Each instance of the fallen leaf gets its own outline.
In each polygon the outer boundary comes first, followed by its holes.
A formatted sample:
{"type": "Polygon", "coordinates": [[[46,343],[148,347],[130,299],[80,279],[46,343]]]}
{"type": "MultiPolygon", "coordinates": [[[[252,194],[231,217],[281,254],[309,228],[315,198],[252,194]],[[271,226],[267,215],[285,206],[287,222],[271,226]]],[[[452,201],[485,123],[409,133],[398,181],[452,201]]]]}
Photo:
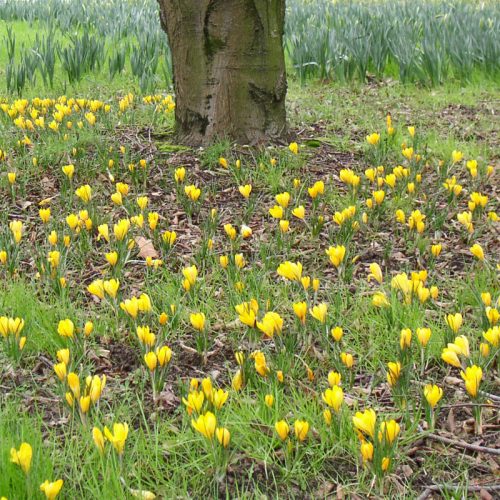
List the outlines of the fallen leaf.
{"type": "Polygon", "coordinates": [[[343,500],[345,496],[344,494],[344,490],[341,484],[338,484],[337,487],[336,492],[336,496],[337,500],[343,500]]]}
{"type": "Polygon", "coordinates": [[[315,496],[318,498],[324,498],[328,496],[334,489],[335,488],[335,484],[331,482],[327,481],[323,483],[322,483],[317,490],[315,496]]]}
{"type": "Polygon", "coordinates": [[[448,414],[447,419],[447,423],[446,425],[448,430],[453,434],[455,433],[456,428],[454,414],[453,408],[451,408],[448,414]]]}
{"type": "Polygon", "coordinates": [[[157,402],[164,408],[176,408],[180,402],[179,397],[175,394],[171,385],[167,385],[161,393],[157,396],[157,402]]]}
{"type": "Polygon", "coordinates": [[[479,493],[481,500],[492,500],[493,498],[493,497],[489,492],[484,489],[481,489],[479,493]]]}
{"type": "Polygon", "coordinates": [[[445,376],[445,381],[447,384],[454,385],[459,385],[463,384],[463,380],[459,378],[451,376],[447,376],[446,378],[445,376]]]}
{"type": "Polygon", "coordinates": [[[143,258],[145,259],[149,257],[154,258],[158,258],[159,254],[154,247],[152,241],[141,236],[135,237],[135,242],[139,250],[139,257],[143,258]]]}
{"type": "Polygon", "coordinates": [[[402,467],[403,474],[408,478],[411,477],[414,473],[414,472],[410,466],[406,464],[405,463],[402,467]]]}
{"type": "Polygon", "coordinates": [[[21,209],[24,210],[31,206],[33,203],[29,201],[24,201],[21,205],[21,209]]]}

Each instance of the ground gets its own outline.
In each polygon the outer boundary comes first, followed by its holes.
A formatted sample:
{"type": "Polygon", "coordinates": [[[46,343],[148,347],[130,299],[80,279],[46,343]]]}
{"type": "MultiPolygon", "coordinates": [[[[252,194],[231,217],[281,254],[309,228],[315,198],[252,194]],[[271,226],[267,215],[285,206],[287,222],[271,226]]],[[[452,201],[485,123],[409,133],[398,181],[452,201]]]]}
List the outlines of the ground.
{"type": "Polygon", "coordinates": [[[292,79],[288,104],[291,140],[259,149],[240,147],[223,141],[200,151],[178,146],[173,142],[171,100],[126,96],[127,89],[85,88],[85,102],[58,100],[64,115],[55,131],[49,128],[56,102],[16,102],[8,96],[1,113],[3,163],[0,190],[0,249],[7,252],[1,267],[0,316],[24,319],[24,329],[6,333],[0,353],[0,494],[10,498],[34,498],[44,480],[64,479],[61,497],[104,498],[145,495],[147,490],[161,497],[183,496],[296,497],[408,497],[437,494],[460,497],[468,489],[488,499],[498,478],[498,319],[492,311],[498,309],[498,137],[496,130],[500,96],[494,83],[483,79],[432,88],[402,85],[390,80],[350,87],[324,82],[301,86],[292,79]],[[79,373],[83,395],[87,375],[107,376],[105,386],[87,411],[65,376],[60,380],[55,369],[66,347],[71,352],[65,371],[79,373]],[[370,407],[377,412],[377,423],[394,420],[400,430],[396,440],[356,430],[352,417],[370,407]],[[122,455],[108,438],[101,454],[91,431],[126,422],[130,429],[122,455]],[[228,447],[196,430],[191,422],[209,410],[216,415],[218,428],[227,428],[231,436],[228,447]],[[435,383],[445,392],[435,411],[435,430],[430,429],[423,387],[435,383]],[[32,446],[31,472],[26,476],[10,459],[11,448],[24,442],[32,446]],[[467,393],[460,371],[473,365],[482,367],[481,392],[474,398],[467,393]],[[143,355],[166,344],[173,353],[165,368],[148,369],[143,355]],[[256,299],[260,328],[243,325],[234,307],[256,299]],[[331,371],[340,373],[343,401],[338,412],[325,396],[331,371]],[[291,194],[289,207],[282,201],[286,233],[269,213],[283,191],[291,194]],[[150,298],[135,319],[126,309],[125,300],[145,294],[150,298]],[[204,393],[204,408],[189,412],[183,399],[204,393]],[[136,326],[148,326],[156,335],[152,346],[138,338],[136,326]],[[448,343],[458,354],[460,368],[443,361],[442,354],[448,343]],[[132,217],[126,238],[119,240],[113,224],[132,217]],[[25,125],[34,108],[45,117],[45,127],[25,125]],[[362,463],[360,444],[374,443],[374,457],[362,463]],[[274,426],[283,419],[290,425],[290,436],[281,440],[274,426]],[[97,280],[109,282],[102,298],[87,288],[97,280]],[[401,361],[401,373],[391,387],[389,362],[401,361]],[[337,245],[346,247],[336,266],[326,252],[337,245]],[[443,186],[454,176],[463,189],[457,196],[443,186]],[[318,286],[297,279],[298,268],[284,262],[301,263],[300,275],[319,279],[318,286]],[[308,310],[303,325],[292,306],[304,301],[308,310]],[[471,209],[473,227],[470,231],[456,216],[471,209]],[[464,322],[455,330],[445,316],[461,312],[464,322]],[[347,184],[344,168],[360,177],[358,188],[347,184]],[[433,332],[425,348],[418,339],[417,328],[433,332]],[[470,205],[473,192],[487,196],[486,206],[470,205]],[[204,313],[207,322],[199,333],[192,313],[204,313]],[[411,227],[417,211],[425,215],[421,232],[411,227]],[[23,223],[20,242],[9,224],[16,219],[23,223]],[[312,308],[322,303],[329,304],[324,321],[312,308]],[[190,184],[202,190],[198,201],[189,200],[190,184]],[[177,233],[173,247],[164,242],[166,230],[177,233]],[[112,267],[104,254],[118,251],[118,263],[112,267]],[[411,282],[397,285],[392,279],[406,272],[411,282]],[[215,390],[227,391],[228,399],[219,406],[215,390]],[[70,335],[59,322],[70,319],[75,328],[70,335]],[[376,145],[369,144],[366,137],[375,132],[382,136],[376,145]],[[310,425],[305,440],[299,431],[302,419],[310,425]],[[375,262],[383,276],[367,279],[375,262]],[[306,209],[303,220],[291,212],[301,204],[306,209]],[[239,186],[252,185],[249,199],[242,196],[239,186]],[[117,189],[122,192],[121,204],[109,198],[117,189]],[[44,224],[40,210],[49,207],[51,216],[44,224]],[[342,327],[342,339],[333,339],[333,327],[342,327]],[[236,238],[231,241],[226,223],[236,228],[236,238]],[[72,180],[61,169],[74,164],[72,180]],[[482,429],[473,422],[482,407],[482,429]],[[269,311],[279,314],[279,319],[262,320],[269,311]],[[479,243],[485,258],[469,249],[479,243]],[[405,221],[396,222],[396,210],[403,210],[405,221]],[[57,231],[57,243],[48,242],[50,231],[57,231]],[[386,116],[391,115],[394,134],[388,131],[386,116]],[[242,225],[251,228],[251,236],[243,238],[242,225]],[[335,213],[354,206],[344,219],[335,213]],[[431,246],[442,244],[441,252],[433,256],[431,246]],[[391,458],[387,470],[381,470],[384,457],[391,458]],[[91,185],[91,200],[80,189],[91,185]],[[109,281],[120,281],[116,296],[109,281]],[[373,183],[365,171],[375,167],[373,183]],[[470,349],[455,337],[465,335],[470,349]],[[197,278],[185,269],[194,264],[197,278]],[[394,186],[389,176],[397,166],[394,186]]]}

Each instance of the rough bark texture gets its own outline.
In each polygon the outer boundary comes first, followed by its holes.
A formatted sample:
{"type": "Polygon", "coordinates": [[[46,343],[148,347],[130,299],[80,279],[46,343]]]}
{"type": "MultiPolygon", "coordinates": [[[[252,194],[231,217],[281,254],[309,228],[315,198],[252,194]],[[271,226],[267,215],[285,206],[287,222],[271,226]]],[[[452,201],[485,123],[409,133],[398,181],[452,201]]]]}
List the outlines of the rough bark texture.
{"type": "Polygon", "coordinates": [[[160,16],[163,28],[167,33],[172,54],[176,100],[176,124],[179,141],[193,145],[205,145],[218,138],[226,137],[244,144],[252,144],[282,137],[286,130],[285,98],[287,90],[283,43],[285,0],[158,0],[160,7],[160,16]]]}

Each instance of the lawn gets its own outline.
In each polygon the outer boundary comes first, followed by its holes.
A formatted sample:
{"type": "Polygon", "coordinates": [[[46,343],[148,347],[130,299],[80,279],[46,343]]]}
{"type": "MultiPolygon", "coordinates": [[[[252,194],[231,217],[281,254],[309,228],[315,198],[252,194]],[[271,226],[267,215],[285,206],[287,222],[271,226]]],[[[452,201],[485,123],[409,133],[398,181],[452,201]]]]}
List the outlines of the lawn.
{"type": "MultiPolygon", "coordinates": [[[[60,489],[58,498],[285,497],[390,498],[496,496],[500,453],[498,356],[500,341],[498,120],[500,95],[496,78],[477,68],[466,81],[456,76],[432,87],[421,82],[402,84],[391,73],[365,82],[339,82],[331,75],[320,80],[291,72],[288,103],[289,141],[260,148],[239,147],[223,140],[203,150],[176,145],[173,134],[174,99],[155,75],[155,93],[143,92],[128,66],[111,81],[104,65],[70,85],[59,67],[53,90],[39,79],[24,88],[22,97],[4,92],[0,115],[0,499],[49,498],[60,489]]],[[[28,21],[13,21],[18,40],[34,41],[28,21]]],[[[2,71],[9,59],[1,48],[2,71]]]]}

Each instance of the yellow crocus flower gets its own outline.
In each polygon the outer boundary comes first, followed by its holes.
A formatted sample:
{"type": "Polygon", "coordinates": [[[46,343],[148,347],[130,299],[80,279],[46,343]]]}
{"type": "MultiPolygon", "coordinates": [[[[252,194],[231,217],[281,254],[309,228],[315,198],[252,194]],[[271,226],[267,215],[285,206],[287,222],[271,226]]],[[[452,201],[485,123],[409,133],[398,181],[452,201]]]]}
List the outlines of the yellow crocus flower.
{"type": "Polygon", "coordinates": [[[472,398],[476,398],[478,394],[479,388],[483,375],[482,368],[476,365],[473,365],[466,368],[465,372],[461,370],[461,376],[464,380],[466,389],[468,393],[472,398]]]}
{"type": "Polygon", "coordinates": [[[325,324],[326,320],[327,312],[328,308],[328,304],[323,302],[318,305],[314,306],[310,309],[310,313],[312,317],[321,323],[325,324]]]}
{"type": "Polygon", "coordinates": [[[331,263],[337,268],[340,266],[344,259],[346,253],[346,249],[344,245],[340,245],[336,246],[330,246],[326,251],[331,263]]]}
{"type": "Polygon", "coordinates": [[[205,415],[200,415],[197,420],[192,419],[191,424],[194,429],[208,439],[211,440],[213,439],[215,433],[217,421],[215,415],[209,411],[204,414],[205,415]]]}
{"type": "Polygon", "coordinates": [[[122,455],[124,450],[125,445],[128,435],[129,428],[127,423],[115,423],[113,426],[113,433],[106,427],[104,427],[104,434],[106,438],[113,446],[119,455],[122,455]]]}
{"type": "Polygon", "coordinates": [[[92,434],[93,440],[96,446],[101,454],[104,452],[105,445],[104,436],[101,430],[97,427],[93,427],[92,434]]]}
{"type": "Polygon", "coordinates": [[[367,409],[363,412],[356,412],[355,416],[352,419],[354,427],[359,431],[372,438],[374,437],[377,415],[373,409],[367,409]]]}
{"type": "Polygon", "coordinates": [[[40,489],[45,495],[47,500],[54,500],[59,493],[64,483],[62,479],[52,482],[46,481],[40,485],[40,489]]]}
{"type": "Polygon", "coordinates": [[[444,391],[436,385],[428,384],[424,387],[424,395],[428,404],[431,408],[435,408],[438,403],[442,397],[444,391]]]}
{"type": "Polygon", "coordinates": [[[277,270],[278,275],[283,277],[291,281],[300,281],[302,276],[302,264],[299,262],[294,263],[289,261],[284,261],[286,262],[280,264],[277,270]]]}
{"type": "Polygon", "coordinates": [[[392,445],[395,440],[400,432],[400,427],[398,423],[394,420],[386,421],[381,423],[378,437],[380,442],[384,441],[389,444],[392,445]]]}
{"type": "Polygon", "coordinates": [[[15,464],[19,465],[25,474],[29,473],[31,467],[32,453],[32,448],[30,444],[23,442],[20,446],[19,450],[14,449],[16,448],[11,448],[10,453],[10,461],[15,464]]]}
{"type": "Polygon", "coordinates": [[[204,329],[205,325],[205,314],[200,312],[201,313],[191,313],[190,316],[190,321],[193,328],[201,332],[204,329]]]}
{"type": "Polygon", "coordinates": [[[305,440],[307,436],[310,427],[308,422],[304,420],[295,420],[294,425],[294,430],[296,438],[301,442],[305,440]]]}
{"type": "Polygon", "coordinates": [[[326,389],[322,396],[323,401],[337,413],[339,412],[342,405],[344,399],[344,395],[343,391],[341,387],[337,385],[334,385],[330,388],[326,389]]]}
{"type": "Polygon", "coordinates": [[[485,260],[485,257],[483,249],[480,244],[476,243],[471,247],[470,246],[470,251],[478,260],[483,261],[485,260]]]}
{"type": "Polygon", "coordinates": [[[275,429],[278,435],[282,441],[286,440],[288,438],[289,432],[289,426],[288,424],[285,420],[281,420],[275,423],[275,429]]]}
{"type": "Polygon", "coordinates": [[[246,199],[248,199],[249,198],[252,191],[252,185],[248,184],[244,185],[239,186],[239,191],[242,196],[246,199]]]}
{"type": "Polygon", "coordinates": [[[217,439],[221,445],[225,448],[229,445],[231,435],[229,430],[226,427],[216,428],[216,435],[217,439]]]}
{"type": "Polygon", "coordinates": [[[293,303],[293,309],[295,314],[302,324],[305,324],[307,311],[307,306],[306,302],[301,302],[297,303],[293,303]]]}
{"type": "Polygon", "coordinates": [[[376,280],[380,285],[383,281],[383,276],[382,271],[378,263],[371,263],[369,267],[370,271],[370,273],[367,278],[369,282],[372,279],[376,280]]]}
{"type": "Polygon", "coordinates": [[[74,328],[75,330],[74,324],[70,319],[60,320],[59,322],[57,331],[60,336],[63,337],[73,338],[74,334],[74,328]]]}
{"type": "Polygon", "coordinates": [[[462,325],[463,321],[463,318],[461,313],[457,313],[453,314],[448,314],[445,319],[450,329],[455,333],[457,333],[462,325]]]}

